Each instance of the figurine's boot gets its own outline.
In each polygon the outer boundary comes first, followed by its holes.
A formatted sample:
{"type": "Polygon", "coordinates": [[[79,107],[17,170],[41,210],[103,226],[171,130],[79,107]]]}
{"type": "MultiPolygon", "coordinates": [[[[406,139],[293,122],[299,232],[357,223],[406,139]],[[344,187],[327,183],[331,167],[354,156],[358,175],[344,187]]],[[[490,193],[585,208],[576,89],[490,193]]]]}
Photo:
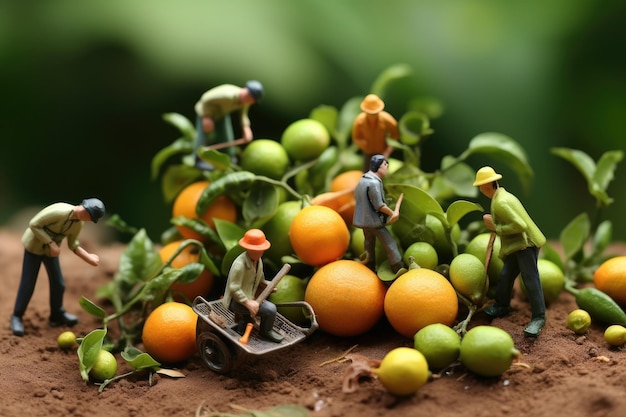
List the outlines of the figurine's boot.
{"type": "Polygon", "coordinates": [[[77,317],[73,315],[66,312],[66,311],[62,309],[55,313],[51,314],[49,321],[50,326],[55,327],[65,325],[72,326],[78,323],[77,317]]]}
{"type": "Polygon", "coordinates": [[[261,337],[265,339],[269,340],[275,343],[279,343],[283,340],[283,336],[279,333],[273,330],[269,330],[269,331],[261,333],[261,337]]]}
{"type": "Polygon", "coordinates": [[[533,317],[532,318],[529,324],[524,331],[525,336],[530,337],[537,337],[546,323],[545,315],[541,315],[533,317]]]}
{"type": "Polygon", "coordinates": [[[21,317],[14,315],[12,315],[10,321],[10,326],[13,334],[17,336],[23,336],[24,334],[24,329],[21,317]]]}
{"type": "Polygon", "coordinates": [[[511,311],[510,306],[507,306],[499,305],[496,303],[484,309],[485,314],[493,318],[506,316],[511,311]]]}

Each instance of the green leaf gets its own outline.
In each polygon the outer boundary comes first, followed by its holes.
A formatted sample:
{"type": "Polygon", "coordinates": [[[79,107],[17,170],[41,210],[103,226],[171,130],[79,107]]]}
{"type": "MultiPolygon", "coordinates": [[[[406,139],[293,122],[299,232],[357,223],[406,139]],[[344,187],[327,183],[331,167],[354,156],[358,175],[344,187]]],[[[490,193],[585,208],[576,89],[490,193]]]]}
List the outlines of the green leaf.
{"type": "Polygon", "coordinates": [[[426,214],[431,214],[445,219],[445,214],[440,204],[426,192],[421,189],[411,185],[401,184],[388,184],[386,187],[389,194],[397,197],[402,193],[404,193],[404,199],[401,208],[401,215],[413,218],[418,218],[422,217],[426,214]]]}
{"type": "Polygon", "coordinates": [[[140,230],[135,227],[131,226],[127,223],[117,214],[112,214],[107,220],[106,224],[112,227],[116,230],[120,232],[125,233],[135,234],[140,230]]]}
{"type": "Polygon", "coordinates": [[[472,185],[475,178],[475,172],[473,168],[451,156],[447,155],[442,158],[441,165],[441,172],[442,178],[447,186],[453,191],[455,195],[463,197],[476,197],[478,194],[478,188],[472,185]]]}
{"type": "Polygon", "coordinates": [[[592,193],[596,198],[599,206],[601,202],[605,206],[610,205],[614,200],[608,196],[606,192],[609,184],[614,178],[614,172],[618,164],[623,158],[623,151],[610,151],[604,153],[599,159],[594,173],[592,179],[594,184],[592,193]]]}
{"type": "Polygon", "coordinates": [[[242,214],[246,225],[251,228],[257,228],[261,227],[263,223],[273,216],[276,212],[279,202],[279,194],[275,186],[266,182],[256,181],[250,189],[250,191],[244,201],[242,207],[242,214]]]}
{"type": "Polygon", "coordinates": [[[154,180],[157,178],[160,172],[161,168],[166,161],[173,156],[179,154],[188,154],[193,152],[193,145],[183,138],[180,138],[161,150],[153,157],[151,164],[151,179],[154,180]]]}
{"type": "Polygon", "coordinates": [[[85,381],[89,381],[89,374],[97,359],[100,350],[101,350],[104,338],[106,334],[106,330],[102,329],[95,329],[85,336],[77,349],[77,353],[79,360],[79,367],[81,376],[85,381]]]}
{"type": "Polygon", "coordinates": [[[542,258],[550,261],[557,265],[562,271],[565,271],[565,267],[558,251],[556,251],[548,242],[541,248],[542,254],[542,258]]]}
{"type": "Polygon", "coordinates": [[[178,217],[171,218],[170,221],[173,225],[180,226],[191,229],[196,233],[206,239],[215,243],[220,243],[217,235],[215,232],[206,222],[199,218],[195,218],[191,219],[183,216],[176,216],[178,217]]]}
{"type": "Polygon", "coordinates": [[[578,150],[567,148],[552,148],[550,152],[568,161],[574,165],[584,177],[591,189],[590,185],[593,180],[593,176],[596,168],[595,163],[591,157],[584,152],[578,150]]]}
{"type": "Polygon", "coordinates": [[[166,113],[162,116],[164,121],[178,129],[183,135],[185,140],[191,143],[195,140],[196,130],[193,124],[189,119],[182,115],[178,113],[166,113]]]}
{"type": "Polygon", "coordinates": [[[334,106],[326,105],[321,105],[314,108],[311,112],[309,117],[322,123],[333,136],[334,137],[336,133],[336,129],[338,118],[339,111],[334,106]]]}
{"type": "Polygon", "coordinates": [[[202,216],[214,201],[228,190],[228,194],[234,194],[250,188],[256,178],[256,175],[247,171],[240,171],[226,174],[211,183],[202,193],[196,205],[196,213],[200,216],[202,216]]]}
{"type": "Polygon", "coordinates": [[[198,155],[201,159],[210,164],[217,170],[225,171],[233,168],[235,165],[232,161],[231,157],[229,154],[213,149],[208,149],[200,148],[198,151],[198,155]]]}
{"type": "Polygon", "coordinates": [[[593,236],[591,248],[592,252],[591,256],[597,256],[602,254],[610,244],[612,240],[612,224],[610,220],[606,220],[599,224],[593,236]]]}
{"type": "Polygon", "coordinates": [[[398,123],[399,133],[401,142],[407,145],[418,145],[423,138],[435,132],[430,127],[430,122],[427,116],[422,113],[414,111],[408,111],[400,119],[398,123]]]}
{"type": "Polygon", "coordinates": [[[463,200],[458,200],[451,203],[447,210],[446,216],[449,227],[451,227],[458,223],[460,219],[464,217],[467,214],[476,211],[483,211],[482,206],[476,203],[471,202],[463,200]]]}
{"type": "Polygon", "coordinates": [[[201,174],[198,169],[185,165],[173,165],[168,168],[162,178],[162,193],[166,202],[172,202],[181,190],[186,186],[198,179],[201,174]]]}
{"type": "Polygon", "coordinates": [[[568,260],[573,259],[574,256],[581,251],[586,240],[588,239],[590,231],[590,222],[586,213],[582,213],[575,218],[561,231],[560,240],[562,246],[565,253],[565,258],[568,260]]]}
{"type": "Polygon", "coordinates": [[[528,162],[526,154],[523,148],[515,141],[511,138],[501,133],[489,132],[482,133],[474,137],[470,142],[468,148],[458,159],[464,160],[473,155],[482,154],[498,160],[510,166],[518,175],[525,192],[529,192],[532,178],[534,174],[528,162]]]}
{"type": "Polygon", "coordinates": [[[353,97],[346,101],[340,110],[337,125],[335,137],[337,141],[339,148],[343,150],[347,147],[352,134],[353,123],[358,114],[361,112],[360,107],[363,97],[353,97]]]}
{"type": "Polygon", "coordinates": [[[153,243],[148,236],[145,229],[141,229],[131,240],[122,254],[119,261],[118,274],[115,280],[125,282],[131,287],[136,283],[145,282],[154,276],[161,267],[162,263],[159,253],[154,247],[153,243]]]}
{"type": "Polygon", "coordinates": [[[316,194],[328,188],[332,175],[334,166],[336,168],[339,157],[339,149],[335,146],[330,146],[322,152],[315,164],[309,168],[307,177],[309,185],[311,186],[314,194],[316,194]]]}
{"type": "Polygon", "coordinates": [[[87,312],[92,315],[101,319],[105,317],[106,314],[104,310],[88,299],[81,295],[79,302],[80,306],[87,312]]]}
{"type": "Polygon", "coordinates": [[[120,354],[123,359],[128,362],[131,367],[136,370],[151,369],[156,371],[160,368],[161,364],[155,360],[148,354],[132,346],[128,347],[120,354]]]}
{"type": "Polygon", "coordinates": [[[404,64],[398,64],[389,67],[382,71],[376,79],[370,89],[371,93],[375,94],[382,98],[384,97],[385,90],[389,87],[389,85],[398,80],[404,78],[411,76],[413,72],[411,66],[404,64]]]}
{"type": "Polygon", "coordinates": [[[244,234],[246,230],[242,227],[234,223],[216,218],[214,220],[216,228],[216,231],[225,248],[227,251],[238,245],[238,242],[244,234]]]}
{"type": "MultiPolygon", "coordinates": [[[[243,253],[244,249],[239,245],[235,245],[229,249],[223,257],[221,266],[220,270],[222,276],[228,276],[229,271],[232,264],[236,257],[243,253]]],[[[243,232],[240,237],[240,239],[243,235],[243,232]]]]}

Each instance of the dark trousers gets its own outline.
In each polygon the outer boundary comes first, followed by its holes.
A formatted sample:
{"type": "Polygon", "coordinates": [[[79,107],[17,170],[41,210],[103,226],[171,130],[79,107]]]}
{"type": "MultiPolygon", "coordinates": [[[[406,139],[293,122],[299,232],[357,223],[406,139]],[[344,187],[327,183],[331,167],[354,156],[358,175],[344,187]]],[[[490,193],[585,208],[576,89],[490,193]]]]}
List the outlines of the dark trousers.
{"type": "Polygon", "coordinates": [[[527,291],[533,317],[545,315],[546,308],[537,265],[539,248],[534,247],[530,247],[510,254],[504,259],[504,265],[497,284],[495,297],[496,305],[501,306],[509,306],[512,295],[512,290],[515,279],[520,274],[527,291]]]}
{"type": "MultiPolygon", "coordinates": [[[[259,306],[259,310],[257,314],[260,318],[260,333],[263,335],[269,333],[273,328],[274,322],[276,317],[277,311],[275,304],[264,300],[259,306]]],[[[229,309],[234,312],[244,316],[247,321],[251,323],[251,319],[249,311],[245,306],[233,300],[230,303],[229,309]]],[[[244,329],[238,329],[242,334],[244,329]]]]}
{"type": "Polygon", "coordinates": [[[42,263],[44,264],[49,278],[50,290],[50,309],[52,317],[63,314],[63,298],[65,287],[63,276],[60,267],[59,258],[42,255],[37,255],[25,250],[24,255],[22,273],[13,314],[14,316],[22,317],[32,297],[35,287],[38,274],[42,263]]]}
{"type": "MultiPolygon", "coordinates": [[[[223,118],[217,121],[213,121],[215,126],[213,131],[208,133],[204,132],[202,124],[202,117],[197,116],[196,121],[196,137],[194,147],[194,156],[196,165],[200,168],[212,170],[214,168],[208,163],[201,160],[197,154],[198,150],[202,147],[224,142],[230,142],[234,141],[234,134],[232,125],[230,115],[226,114],[223,118]]],[[[231,159],[235,157],[235,149],[232,147],[221,150],[230,155],[231,159]]]]}
{"type": "Polygon", "coordinates": [[[364,238],[364,248],[369,257],[368,264],[369,267],[374,270],[376,265],[375,254],[375,249],[376,237],[380,240],[386,252],[390,266],[398,265],[402,261],[402,257],[400,253],[396,242],[390,232],[386,227],[382,227],[378,228],[363,228],[364,238]]]}

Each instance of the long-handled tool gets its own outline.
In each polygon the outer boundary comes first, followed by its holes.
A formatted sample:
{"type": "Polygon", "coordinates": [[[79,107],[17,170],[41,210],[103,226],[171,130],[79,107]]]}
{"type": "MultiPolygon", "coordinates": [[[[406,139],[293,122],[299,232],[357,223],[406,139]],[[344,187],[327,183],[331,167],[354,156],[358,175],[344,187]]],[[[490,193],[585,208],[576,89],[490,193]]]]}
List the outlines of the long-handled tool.
{"type": "MultiPolygon", "coordinates": [[[[291,268],[291,264],[284,264],[282,268],[278,272],[261,293],[255,300],[259,305],[268,297],[276,287],[282,278],[289,272],[291,268]]],[[[246,326],[245,332],[239,340],[239,342],[243,344],[247,344],[254,325],[251,321],[246,326]]]]}

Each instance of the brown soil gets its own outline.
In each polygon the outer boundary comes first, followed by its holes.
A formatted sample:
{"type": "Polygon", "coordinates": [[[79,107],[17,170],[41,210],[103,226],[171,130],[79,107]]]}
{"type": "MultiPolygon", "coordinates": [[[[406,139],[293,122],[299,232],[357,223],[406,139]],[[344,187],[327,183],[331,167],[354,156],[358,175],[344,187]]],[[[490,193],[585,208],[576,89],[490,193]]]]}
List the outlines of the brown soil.
{"type": "MultiPolygon", "coordinates": [[[[0,276],[4,285],[0,300],[2,327],[0,331],[0,416],[129,416],[194,415],[200,406],[224,413],[239,413],[232,404],[256,410],[283,404],[295,404],[308,408],[310,416],[450,416],[464,414],[474,416],[621,416],[626,406],[626,372],[623,349],[610,348],[603,340],[603,326],[595,323],[587,335],[577,336],[565,328],[567,314],[576,307],[573,297],[565,292],[548,308],[548,324],[537,340],[524,339],[523,329],[528,320],[528,305],[517,290],[513,303],[514,313],[491,323],[510,332],[522,355],[520,360],[525,366],[516,365],[499,378],[485,379],[466,372],[461,365],[453,367],[445,374],[433,379],[413,396],[398,400],[387,393],[377,380],[363,379],[355,393],[342,393],[342,378],[349,364],[336,362],[321,366],[326,361],[340,356],[353,345],[358,345],[353,352],[380,360],[388,350],[398,346],[410,345],[411,341],[399,336],[385,322],[363,337],[346,339],[334,337],[319,331],[303,342],[280,352],[251,359],[227,376],[218,375],[205,368],[198,356],[194,357],[181,367],[185,379],[156,375],[151,387],[145,377],[115,382],[98,395],[98,387],[80,379],[76,351],[64,352],[57,347],[56,338],[63,329],[48,327],[47,320],[49,311],[47,277],[42,270],[35,293],[24,319],[27,334],[23,337],[12,336],[8,325],[21,270],[22,248],[17,231],[0,231],[0,276]]],[[[95,290],[114,275],[123,246],[119,245],[100,245],[83,237],[83,245],[101,256],[101,266],[94,269],[66,250],[60,256],[67,286],[65,304],[67,310],[79,316],[80,323],[72,329],[80,336],[98,327],[98,322],[79,308],[78,298],[82,295],[92,298],[95,290]]],[[[472,320],[471,326],[488,323],[481,313],[472,320]]],[[[123,359],[118,359],[121,372],[126,370],[123,359]]]]}

